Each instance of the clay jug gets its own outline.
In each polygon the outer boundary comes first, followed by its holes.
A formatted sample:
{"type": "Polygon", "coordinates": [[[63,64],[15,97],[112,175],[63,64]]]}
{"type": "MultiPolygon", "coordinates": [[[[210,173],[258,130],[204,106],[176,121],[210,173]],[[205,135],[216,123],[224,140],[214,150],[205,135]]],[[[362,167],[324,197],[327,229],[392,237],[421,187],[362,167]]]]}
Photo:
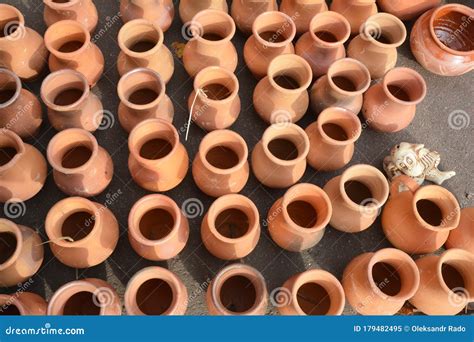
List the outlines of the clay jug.
{"type": "Polygon", "coordinates": [[[371,16],[377,13],[377,9],[376,0],[333,0],[329,10],[337,12],[343,15],[348,21],[350,23],[352,36],[359,33],[359,29],[364,22],[371,16]]]}
{"type": "Polygon", "coordinates": [[[123,22],[125,23],[134,19],[145,19],[157,23],[164,32],[168,30],[172,23],[174,16],[174,6],[172,0],[120,0],[120,11],[123,22]]]}
{"type": "Polygon", "coordinates": [[[8,295],[6,294],[0,294],[0,315],[17,316],[17,315],[24,316],[29,316],[33,315],[38,316],[45,316],[46,314],[47,303],[42,297],[34,293],[28,292],[19,292],[8,295]]]}
{"type": "Polygon", "coordinates": [[[252,32],[252,27],[255,20],[259,15],[265,12],[274,11],[278,11],[278,6],[276,0],[233,0],[231,7],[231,14],[239,30],[245,35],[250,35],[252,32]]]}
{"type": "Polygon", "coordinates": [[[74,20],[80,22],[91,34],[95,29],[98,22],[98,14],[96,6],[92,0],[68,0],[64,1],[50,0],[43,0],[44,6],[44,20],[47,26],[49,26],[61,20],[74,20]]]}
{"type": "Polygon", "coordinates": [[[179,2],[179,14],[180,18],[183,23],[187,23],[191,21],[196,14],[202,11],[207,9],[211,9],[220,10],[227,13],[228,9],[227,0],[209,0],[203,1],[187,0],[183,0],[179,2]]]}
{"type": "Polygon", "coordinates": [[[411,20],[415,18],[424,13],[430,9],[437,6],[441,3],[441,0],[401,0],[397,1],[389,0],[378,0],[377,2],[382,12],[386,12],[396,16],[397,17],[402,20],[411,20]]]}
{"type": "Polygon", "coordinates": [[[473,254],[474,254],[474,207],[469,207],[461,210],[460,216],[460,220],[459,224],[455,230],[451,230],[448,238],[446,242],[446,248],[458,248],[463,249],[473,254]]]}
{"type": "Polygon", "coordinates": [[[312,21],[313,17],[320,13],[327,11],[328,7],[325,0],[282,0],[280,7],[280,11],[286,14],[291,17],[295,24],[296,28],[298,34],[302,34],[310,30],[310,22],[312,21]]]}

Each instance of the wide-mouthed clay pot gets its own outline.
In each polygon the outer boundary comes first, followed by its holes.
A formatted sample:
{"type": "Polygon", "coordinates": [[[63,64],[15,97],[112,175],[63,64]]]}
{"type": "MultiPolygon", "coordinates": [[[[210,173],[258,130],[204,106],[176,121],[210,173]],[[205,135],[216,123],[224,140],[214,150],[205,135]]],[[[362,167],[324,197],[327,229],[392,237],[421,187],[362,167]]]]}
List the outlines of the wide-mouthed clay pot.
{"type": "Polygon", "coordinates": [[[348,21],[350,23],[352,36],[359,33],[360,26],[372,15],[377,14],[377,9],[376,0],[333,0],[331,3],[330,10],[337,12],[343,15],[348,21]]]}
{"type": "Polygon", "coordinates": [[[120,12],[123,22],[125,23],[134,19],[145,19],[157,23],[164,32],[168,30],[172,23],[174,16],[175,9],[174,8],[173,0],[120,0],[120,12]]]}
{"type": "Polygon", "coordinates": [[[456,229],[450,231],[449,236],[446,242],[446,248],[458,248],[463,249],[473,254],[474,254],[474,207],[469,207],[461,210],[460,216],[460,220],[459,224],[456,229]]]}
{"type": "Polygon", "coordinates": [[[297,33],[302,34],[310,30],[310,22],[312,21],[313,17],[320,13],[327,11],[328,7],[325,0],[281,0],[280,11],[286,14],[291,17],[294,22],[296,26],[297,33]]]}
{"type": "Polygon", "coordinates": [[[191,21],[196,14],[204,10],[209,9],[220,10],[227,13],[229,9],[226,0],[208,0],[204,1],[186,0],[181,0],[179,3],[179,15],[182,22],[186,24],[191,21]]]}
{"type": "Polygon", "coordinates": [[[47,26],[49,26],[61,20],[74,20],[79,22],[84,26],[92,33],[95,29],[98,22],[98,12],[93,0],[43,0],[44,6],[44,20],[47,26]]]}
{"type": "Polygon", "coordinates": [[[278,5],[276,0],[233,0],[231,7],[231,14],[239,30],[245,35],[250,35],[252,32],[252,27],[255,20],[259,15],[265,12],[274,11],[278,11],[278,5]]]}
{"type": "Polygon", "coordinates": [[[28,292],[20,292],[22,291],[8,295],[9,294],[0,294],[0,315],[15,316],[24,316],[39,315],[44,316],[46,315],[47,303],[42,297],[34,293],[28,292]]]}
{"type": "Polygon", "coordinates": [[[441,0],[399,0],[395,1],[391,0],[378,0],[377,3],[380,8],[382,12],[386,12],[394,15],[402,20],[410,20],[415,18],[424,13],[430,9],[437,6],[441,3],[441,0]]]}
{"type": "Polygon", "coordinates": [[[127,285],[124,298],[125,309],[128,315],[184,315],[186,311],[188,303],[188,296],[186,287],[177,275],[162,267],[152,266],[143,269],[136,273],[130,280],[127,285]]]}

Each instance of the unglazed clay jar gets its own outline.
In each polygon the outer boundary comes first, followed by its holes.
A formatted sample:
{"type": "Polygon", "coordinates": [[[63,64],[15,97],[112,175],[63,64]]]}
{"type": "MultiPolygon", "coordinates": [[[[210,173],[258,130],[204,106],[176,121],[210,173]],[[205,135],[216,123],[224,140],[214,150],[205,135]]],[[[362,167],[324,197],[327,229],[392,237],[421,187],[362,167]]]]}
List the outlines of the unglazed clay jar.
{"type": "Polygon", "coordinates": [[[337,12],[343,15],[348,21],[350,23],[352,36],[359,33],[359,29],[362,24],[372,15],[377,14],[377,9],[376,0],[333,0],[331,3],[330,10],[337,12]]]}
{"type": "Polygon", "coordinates": [[[58,202],[50,209],[47,215],[45,223],[45,230],[49,240],[50,247],[55,257],[64,264],[70,267],[77,268],[86,268],[95,266],[106,260],[113,252],[117,244],[119,235],[118,223],[114,215],[109,209],[102,205],[80,197],[69,197],[58,202]]]}
{"type": "Polygon", "coordinates": [[[128,142],[130,153],[128,165],[132,178],[138,185],[147,190],[157,192],[162,192],[167,191],[179,185],[186,175],[188,169],[189,159],[186,149],[180,142],[178,133],[172,124],[160,119],[149,119],[140,123],[131,131],[128,142]]]}
{"type": "Polygon", "coordinates": [[[182,251],[186,244],[189,236],[189,225],[187,219],[174,201],[169,197],[157,194],[153,194],[144,197],[137,201],[132,208],[129,214],[128,221],[128,237],[131,245],[137,254],[146,259],[155,261],[171,259],[176,256],[182,251]]]}
{"type": "Polygon", "coordinates": [[[15,286],[33,276],[40,268],[43,261],[44,253],[42,242],[38,233],[32,229],[15,223],[6,219],[0,219],[0,287],[8,287],[15,286]]]}
{"type": "Polygon", "coordinates": [[[49,26],[61,20],[74,20],[80,22],[86,29],[92,33],[96,28],[98,21],[98,14],[96,6],[92,0],[43,0],[44,6],[44,20],[47,26],[49,26]]]}
{"type": "Polygon", "coordinates": [[[354,310],[363,315],[394,315],[401,309],[407,300],[413,297],[420,284],[420,274],[415,263],[409,255],[397,249],[391,248],[386,248],[373,253],[365,253],[358,256],[351,261],[346,267],[343,274],[342,284],[348,301],[354,310]]]}
{"type": "Polygon", "coordinates": [[[293,186],[279,199],[275,202],[268,213],[267,221],[270,235],[275,243],[284,249],[295,252],[300,252],[316,245],[322,239],[326,227],[330,220],[332,213],[332,205],[326,193],[320,188],[315,185],[307,183],[302,183],[293,186]]]}
{"type": "Polygon", "coordinates": [[[47,157],[49,162],[53,169],[54,181],[61,191],[71,196],[91,197],[100,194],[110,183],[112,179],[114,169],[112,160],[108,152],[98,144],[96,139],[91,133],[81,129],[67,129],[56,134],[49,143],[47,150],[47,157]]]}
{"type": "Polygon", "coordinates": [[[377,2],[383,12],[386,12],[394,15],[402,20],[410,20],[415,18],[430,9],[437,6],[441,3],[441,0],[400,0],[396,1],[390,0],[378,0],[377,2]]]}
{"type": "Polygon", "coordinates": [[[328,7],[325,0],[282,0],[280,7],[280,11],[286,14],[291,17],[295,24],[296,28],[298,34],[302,34],[310,30],[310,23],[314,17],[319,13],[327,11],[328,7]]]}
{"type": "Polygon", "coordinates": [[[183,282],[172,272],[162,267],[152,266],[143,269],[136,273],[130,280],[127,285],[124,297],[125,308],[128,315],[184,315],[186,311],[188,303],[188,296],[186,288],[183,282]]]}
{"type": "Polygon", "coordinates": [[[40,296],[34,293],[28,292],[22,292],[21,291],[9,295],[5,294],[0,294],[0,301],[1,315],[16,316],[16,315],[25,316],[37,315],[44,316],[46,315],[47,304],[45,300],[40,296]]]}
{"type": "Polygon", "coordinates": [[[249,178],[248,148],[244,139],[238,134],[229,130],[216,130],[206,135],[202,140],[192,166],[192,170],[193,178],[197,186],[206,194],[213,197],[217,197],[232,193],[238,193],[243,189],[249,178]]]}
{"type": "Polygon", "coordinates": [[[138,68],[130,71],[121,77],[117,86],[117,90],[120,101],[118,112],[119,121],[122,127],[125,131],[130,132],[136,125],[145,120],[150,119],[162,119],[171,123],[174,117],[174,107],[172,102],[166,93],[166,86],[163,80],[158,73],[150,69],[144,68],[138,68]]]}
{"type": "Polygon", "coordinates": [[[239,30],[245,35],[250,35],[252,32],[252,27],[255,20],[259,15],[265,12],[274,11],[278,11],[278,6],[276,0],[233,0],[231,7],[231,14],[239,30]]]}
{"type": "Polygon", "coordinates": [[[171,26],[175,12],[173,2],[172,0],[120,0],[120,9],[121,17],[124,22],[125,23],[134,19],[145,19],[157,23],[164,32],[171,26]]]}
{"type": "Polygon", "coordinates": [[[251,163],[253,172],[257,179],[263,184],[272,188],[286,188],[292,186],[300,180],[306,169],[306,160],[309,150],[309,140],[307,135],[303,129],[296,125],[288,123],[284,125],[274,124],[267,128],[264,133],[261,140],[256,145],[252,153],[252,159],[251,163]]]}
{"type": "Polygon", "coordinates": [[[474,9],[460,4],[448,4],[424,13],[416,22],[412,29],[410,40],[412,52],[420,64],[426,69],[436,74],[444,76],[456,76],[464,74],[474,69],[474,44],[473,40],[474,32],[474,27],[472,23],[472,18],[474,15],[474,9]]]}
{"type": "Polygon", "coordinates": [[[212,281],[207,290],[207,294],[206,299],[209,312],[212,315],[264,315],[266,312],[268,297],[265,280],[259,271],[250,266],[238,263],[227,266],[220,271],[212,281]]]}
{"type": "Polygon", "coordinates": [[[460,220],[459,224],[456,229],[452,230],[449,235],[446,245],[447,248],[458,248],[463,249],[473,254],[474,254],[474,207],[469,207],[461,210],[460,216],[460,220]]]}
{"type": "Polygon", "coordinates": [[[207,9],[211,9],[220,10],[227,13],[228,9],[227,0],[209,0],[203,1],[187,0],[183,0],[179,2],[179,14],[180,18],[183,23],[187,23],[191,21],[196,14],[202,11],[207,9]]]}

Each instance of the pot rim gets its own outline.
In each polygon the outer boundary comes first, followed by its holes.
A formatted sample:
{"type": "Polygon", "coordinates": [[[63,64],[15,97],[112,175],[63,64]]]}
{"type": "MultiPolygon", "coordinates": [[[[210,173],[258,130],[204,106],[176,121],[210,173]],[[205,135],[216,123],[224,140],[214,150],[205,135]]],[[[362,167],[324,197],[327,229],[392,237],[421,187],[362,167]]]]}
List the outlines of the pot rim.
{"type": "Polygon", "coordinates": [[[252,32],[253,36],[259,44],[268,48],[284,48],[292,43],[296,35],[296,26],[293,20],[285,13],[281,12],[277,10],[267,11],[260,14],[256,17],[252,25],[252,32]],[[279,16],[286,21],[285,22],[289,24],[291,31],[290,36],[282,42],[271,42],[264,39],[259,34],[257,26],[260,20],[266,16],[270,17],[271,16],[279,16]]]}
{"type": "Polygon", "coordinates": [[[237,97],[239,92],[240,86],[238,79],[233,72],[229,71],[229,70],[222,67],[216,66],[208,66],[197,73],[194,79],[193,85],[194,91],[201,90],[202,92],[202,87],[199,86],[199,81],[202,76],[207,72],[216,71],[224,73],[231,79],[234,84],[235,88],[229,96],[221,100],[217,100],[211,99],[202,95],[200,91],[197,96],[205,103],[210,103],[219,104],[231,102],[237,97]]]}
{"type": "Polygon", "coordinates": [[[271,61],[268,67],[267,76],[269,82],[274,89],[278,89],[280,92],[290,94],[297,94],[306,91],[310,86],[313,79],[313,73],[311,67],[307,61],[302,57],[295,54],[284,54],[276,57],[271,61]],[[278,85],[274,79],[275,73],[270,76],[270,71],[273,65],[287,58],[297,60],[305,70],[308,76],[306,81],[296,89],[288,89],[278,85]]]}
{"type": "Polygon", "coordinates": [[[1,130],[0,128],[0,136],[5,135],[12,140],[15,146],[12,148],[15,148],[16,152],[15,156],[7,163],[3,165],[0,165],[0,173],[1,173],[9,169],[15,165],[24,155],[26,151],[25,143],[22,140],[16,133],[10,130],[2,128],[1,130]]]}
{"type": "MultiPolygon", "coordinates": [[[[445,264],[449,264],[448,262],[456,255],[460,255],[464,257],[474,263],[474,255],[468,251],[458,248],[453,248],[444,251],[438,258],[436,265],[436,276],[438,279],[440,285],[447,294],[456,293],[450,289],[447,285],[442,274],[442,266],[445,264]],[[451,256],[452,253],[454,256],[451,256]]],[[[469,297],[468,303],[474,299],[474,294],[466,290],[465,292],[469,297]]],[[[460,273],[457,267],[456,270],[460,273]]],[[[460,275],[464,276],[463,274],[460,275]]],[[[454,259],[457,260],[459,259],[454,259]]]]}
{"type": "Polygon", "coordinates": [[[133,20],[126,22],[121,28],[118,34],[117,40],[121,51],[122,51],[127,55],[133,58],[143,58],[154,55],[159,52],[163,45],[164,41],[164,34],[161,28],[157,22],[152,22],[146,19],[133,19],[133,20]],[[146,51],[142,52],[137,52],[130,49],[125,43],[125,37],[127,34],[127,29],[139,26],[146,26],[154,29],[157,34],[158,32],[158,39],[155,45],[150,49],[146,51]]]}
{"type": "MultiPolygon", "coordinates": [[[[44,34],[44,41],[45,45],[49,52],[58,58],[65,59],[80,55],[86,51],[92,43],[91,40],[91,36],[89,31],[84,25],[77,21],[73,20],[62,20],[50,25],[44,34]],[[84,35],[84,41],[81,47],[75,51],[69,52],[62,52],[58,50],[52,46],[51,35],[54,29],[61,28],[61,26],[71,25],[76,27],[80,29],[84,35]]],[[[69,31],[66,29],[62,30],[60,29],[59,30],[65,32],[69,31]]]]}
{"type": "MultiPolygon", "coordinates": [[[[0,294],[0,308],[1,308],[8,303],[11,303],[6,307],[11,307],[9,306],[13,305],[17,308],[21,316],[23,316],[27,315],[27,310],[25,306],[18,296],[21,296],[17,293],[13,294],[0,294]]],[[[22,293],[26,293],[28,292],[24,292],[22,293]]]]}
{"type": "Polygon", "coordinates": [[[413,69],[406,67],[397,67],[388,71],[385,75],[382,81],[382,86],[385,93],[388,98],[392,101],[399,104],[406,105],[416,105],[423,101],[426,96],[427,92],[427,87],[426,83],[424,79],[418,72],[413,69]],[[388,77],[392,75],[392,74],[403,73],[408,74],[417,80],[420,84],[422,88],[421,94],[418,99],[407,101],[402,100],[393,95],[391,91],[388,88],[389,82],[388,77]]]}
{"type": "Polygon", "coordinates": [[[351,58],[342,58],[332,63],[327,72],[326,76],[321,77],[327,77],[328,82],[331,88],[343,95],[348,96],[352,96],[363,95],[369,88],[371,84],[371,78],[370,73],[367,67],[361,62],[355,59],[351,58]],[[355,65],[364,73],[366,77],[366,81],[363,87],[358,90],[354,91],[348,91],[343,89],[336,85],[333,79],[334,74],[334,70],[340,63],[350,63],[355,65]]]}
{"type": "Polygon", "coordinates": [[[80,3],[81,0],[68,0],[67,2],[63,3],[54,2],[53,0],[43,0],[43,3],[48,6],[54,9],[67,9],[70,7],[72,7],[80,3]]]}
{"type": "Polygon", "coordinates": [[[311,19],[309,27],[309,32],[313,40],[317,41],[321,45],[327,47],[338,47],[342,45],[350,38],[351,34],[351,29],[350,24],[346,18],[338,12],[332,11],[324,11],[317,14],[311,19]],[[342,39],[335,42],[329,42],[322,39],[316,36],[314,26],[316,26],[318,22],[322,17],[331,17],[340,21],[344,25],[346,32],[342,39]]]}
{"type": "Polygon", "coordinates": [[[13,253],[4,263],[0,264],[0,271],[3,271],[14,264],[18,259],[21,253],[23,246],[23,242],[21,230],[19,226],[14,222],[4,218],[0,218],[0,226],[7,226],[11,228],[11,230],[3,231],[2,232],[10,233],[14,235],[17,243],[15,251],[13,253]]]}
{"type": "Polygon", "coordinates": [[[6,74],[11,77],[14,81],[16,86],[14,95],[7,101],[2,103],[0,103],[0,109],[2,109],[6,108],[11,105],[19,98],[22,88],[22,83],[19,77],[12,71],[8,69],[2,67],[1,69],[0,67],[0,73],[2,74],[6,74]]]}
{"type": "Polygon", "coordinates": [[[361,39],[368,41],[378,47],[385,48],[396,48],[402,45],[405,41],[407,37],[407,32],[405,24],[397,17],[391,14],[383,12],[379,12],[372,15],[361,25],[360,30],[361,39]],[[384,18],[389,19],[396,23],[402,32],[402,37],[398,40],[392,43],[386,44],[388,43],[381,43],[370,34],[370,29],[374,26],[377,28],[377,25],[381,31],[381,29],[377,23],[375,25],[369,25],[371,20],[375,18],[384,18]]]}
{"type": "Polygon", "coordinates": [[[197,20],[204,16],[209,15],[216,15],[220,17],[225,19],[230,26],[231,31],[227,36],[219,40],[215,41],[206,39],[202,37],[203,32],[198,32],[198,34],[194,35],[192,39],[204,44],[217,47],[222,44],[231,42],[231,41],[235,34],[236,30],[236,26],[234,21],[230,15],[226,12],[220,10],[214,9],[207,9],[197,12],[194,16],[189,23],[192,30],[193,26],[197,27],[199,31],[204,30],[202,26],[197,20]]]}
{"type": "MultiPolygon", "coordinates": [[[[331,145],[344,146],[355,143],[360,137],[362,133],[362,126],[358,117],[351,111],[345,108],[339,107],[330,107],[323,110],[319,115],[317,121],[317,128],[319,133],[323,138],[324,140],[328,141],[331,145]],[[357,127],[357,129],[350,139],[342,141],[334,139],[327,134],[323,129],[323,125],[329,123],[333,123],[331,119],[331,114],[336,110],[339,114],[347,116],[357,127]]],[[[340,124],[338,126],[342,128],[340,124]]]]}
{"type": "MultiPolygon", "coordinates": [[[[4,9],[13,10],[18,18],[18,22],[19,26],[25,29],[26,29],[25,20],[23,15],[19,9],[14,6],[8,4],[2,3],[0,3],[0,11],[2,11],[4,9]]],[[[6,35],[8,36],[0,37],[0,41],[4,40],[8,40],[10,35],[6,35]]]]}

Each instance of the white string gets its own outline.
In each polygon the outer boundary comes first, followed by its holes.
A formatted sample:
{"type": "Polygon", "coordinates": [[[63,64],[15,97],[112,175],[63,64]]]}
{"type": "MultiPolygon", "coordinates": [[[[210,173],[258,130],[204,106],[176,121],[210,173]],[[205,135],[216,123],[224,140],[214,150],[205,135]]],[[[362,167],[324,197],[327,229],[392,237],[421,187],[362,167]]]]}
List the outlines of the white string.
{"type": "Polygon", "coordinates": [[[61,237],[56,239],[50,240],[48,240],[42,243],[37,245],[38,246],[44,245],[49,243],[51,242],[62,241],[75,242],[73,241],[75,240],[70,237],[61,237]]]}
{"type": "Polygon", "coordinates": [[[187,141],[192,120],[192,115],[196,101],[199,95],[201,95],[205,97],[206,98],[208,98],[206,93],[205,93],[203,89],[199,88],[196,92],[196,93],[191,106],[188,119],[187,128],[186,132],[185,141],[187,141]]]}

